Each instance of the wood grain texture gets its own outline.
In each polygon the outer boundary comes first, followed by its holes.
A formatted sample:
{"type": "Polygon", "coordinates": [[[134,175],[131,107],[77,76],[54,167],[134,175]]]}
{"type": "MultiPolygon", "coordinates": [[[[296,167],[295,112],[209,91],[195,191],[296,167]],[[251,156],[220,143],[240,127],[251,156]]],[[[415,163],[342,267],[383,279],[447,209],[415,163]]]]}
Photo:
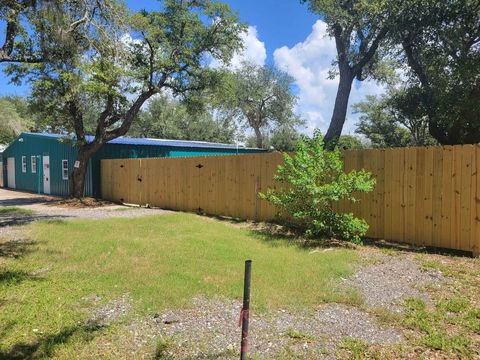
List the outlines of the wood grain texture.
{"type": "MultiPolygon", "coordinates": [[[[344,151],[344,171],[367,169],[376,177],[376,188],[372,193],[358,195],[360,202],[355,204],[345,201],[336,204],[334,208],[364,218],[371,225],[367,235],[374,238],[392,241],[470,251],[478,256],[480,249],[480,145],[466,145],[420,148],[353,150],[344,151]]],[[[275,220],[276,210],[270,203],[260,199],[257,194],[280,186],[273,178],[279,165],[283,164],[283,155],[278,153],[229,156],[211,156],[201,157],[101,160],[101,183],[103,197],[108,200],[127,203],[144,204],[169,209],[195,212],[199,210],[207,214],[263,221],[275,220]]]]}

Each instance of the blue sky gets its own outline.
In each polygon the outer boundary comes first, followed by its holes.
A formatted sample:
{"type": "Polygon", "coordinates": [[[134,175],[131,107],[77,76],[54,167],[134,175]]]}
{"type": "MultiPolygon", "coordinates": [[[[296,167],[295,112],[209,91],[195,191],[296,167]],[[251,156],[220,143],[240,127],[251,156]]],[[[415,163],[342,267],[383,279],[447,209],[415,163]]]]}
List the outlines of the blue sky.
{"type": "MultiPolygon", "coordinates": [[[[300,3],[300,0],[224,0],[238,13],[242,21],[250,26],[244,37],[245,50],[234,57],[233,64],[245,59],[252,61],[261,65],[266,63],[274,65],[287,72],[294,78],[298,97],[297,112],[306,119],[307,123],[304,132],[311,133],[315,127],[326,131],[333,108],[338,79],[328,79],[328,74],[336,55],[334,42],[328,35],[325,23],[320,20],[319,16],[309,12],[307,5],[300,3]]],[[[350,104],[360,101],[368,94],[379,94],[383,92],[383,88],[374,82],[368,81],[354,87],[351,95],[350,104]]],[[[28,95],[29,90],[28,86],[15,86],[8,83],[8,79],[0,72],[0,96],[7,95],[28,95]]],[[[158,8],[158,0],[127,0],[127,5],[134,11],[142,9],[152,10],[158,8]]],[[[358,115],[353,114],[349,110],[346,126],[346,132],[352,132],[358,115]]],[[[3,39],[3,33],[4,29],[0,27],[0,39],[3,39]]]]}

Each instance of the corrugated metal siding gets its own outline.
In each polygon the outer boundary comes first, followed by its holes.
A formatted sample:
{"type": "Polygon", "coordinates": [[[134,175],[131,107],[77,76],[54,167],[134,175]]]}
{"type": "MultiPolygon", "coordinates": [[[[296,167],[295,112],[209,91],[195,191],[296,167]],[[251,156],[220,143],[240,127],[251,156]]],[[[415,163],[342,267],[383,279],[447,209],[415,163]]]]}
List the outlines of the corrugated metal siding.
{"type": "Polygon", "coordinates": [[[92,180],[93,196],[97,197],[101,197],[101,187],[100,164],[100,159],[111,159],[134,158],[168,157],[168,151],[165,147],[155,146],[143,146],[119,144],[105,144],[93,157],[91,161],[92,171],[92,180]]]}
{"type": "MultiPolygon", "coordinates": [[[[59,135],[46,135],[31,133],[23,133],[20,137],[23,141],[16,140],[4,151],[3,158],[15,157],[16,177],[16,185],[19,190],[38,192],[40,178],[40,189],[43,193],[43,180],[41,156],[50,155],[50,178],[51,194],[65,196],[69,195],[69,180],[62,180],[62,160],[69,160],[69,173],[73,172],[73,167],[77,154],[77,150],[72,144],[67,142],[59,135]],[[38,162],[36,175],[31,173],[31,159],[33,155],[41,157],[38,162]],[[27,173],[22,173],[21,156],[27,156],[27,173]]],[[[227,149],[219,145],[219,148],[200,148],[196,143],[196,147],[162,146],[140,145],[107,143],[93,157],[89,163],[85,186],[85,195],[90,196],[101,197],[100,159],[172,157],[206,156],[213,155],[230,155],[261,152],[265,150],[236,147],[227,149]]],[[[5,185],[7,183],[6,164],[5,160],[3,173],[5,185]]]]}
{"type": "Polygon", "coordinates": [[[107,143],[99,150],[92,160],[92,171],[93,193],[94,197],[101,197],[101,188],[100,159],[143,158],[176,157],[210,156],[217,155],[231,155],[262,152],[266,151],[261,149],[241,148],[243,147],[229,149],[221,148],[216,149],[212,148],[175,147],[119,144],[107,143]]]}
{"type": "MultiPolygon", "coordinates": [[[[3,152],[3,158],[15,157],[15,171],[16,189],[21,190],[43,193],[43,167],[42,162],[44,154],[50,156],[50,193],[53,195],[68,196],[69,192],[69,180],[62,180],[62,160],[68,160],[69,170],[70,174],[73,170],[73,165],[75,161],[77,153],[76,149],[69,144],[61,142],[57,139],[48,137],[32,136],[26,134],[22,134],[3,152]],[[37,156],[37,172],[32,174],[31,163],[31,156],[37,156]],[[27,164],[27,170],[24,174],[22,171],[22,156],[26,156],[27,164]]],[[[93,192],[92,189],[91,163],[87,172],[85,187],[85,194],[91,196],[93,192]]],[[[5,166],[4,167],[4,179],[6,180],[7,176],[5,166]]]]}

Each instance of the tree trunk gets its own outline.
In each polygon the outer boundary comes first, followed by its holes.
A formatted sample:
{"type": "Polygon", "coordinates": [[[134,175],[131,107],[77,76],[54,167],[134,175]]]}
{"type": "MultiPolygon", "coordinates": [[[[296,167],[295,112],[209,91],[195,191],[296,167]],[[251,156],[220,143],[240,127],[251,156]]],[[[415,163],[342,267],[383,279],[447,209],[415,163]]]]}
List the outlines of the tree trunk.
{"type": "Polygon", "coordinates": [[[324,139],[326,149],[331,150],[335,147],[342,132],[343,128],[345,122],[351,88],[354,77],[348,70],[340,70],[340,77],[333,113],[329,127],[324,139]]]}
{"type": "Polygon", "coordinates": [[[263,146],[263,136],[260,129],[258,128],[254,128],[254,130],[256,138],[256,144],[257,148],[262,148],[263,146]]]}
{"type": "Polygon", "coordinates": [[[85,185],[85,180],[87,172],[88,167],[88,163],[90,159],[101,146],[102,145],[90,143],[79,147],[77,158],[71,175],[70,184],[70,193],[71,197],[79,199],[84,197],[85,185]]]}

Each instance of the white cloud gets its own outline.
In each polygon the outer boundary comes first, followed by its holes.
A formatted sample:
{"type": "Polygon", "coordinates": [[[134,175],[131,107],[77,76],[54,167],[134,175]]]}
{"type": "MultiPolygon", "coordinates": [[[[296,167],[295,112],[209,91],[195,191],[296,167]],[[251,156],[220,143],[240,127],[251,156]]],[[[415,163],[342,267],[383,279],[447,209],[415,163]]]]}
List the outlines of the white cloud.
{"type": "MultiPolygon", "coordinates": [[[[228,66],[233,69],[237,68],[243,61],[248,61],[258,65],[263,66],[265,63],[267,56],[265,45],[265,43],[259,40],[257,28],[253,26],[249,26],[246,31],[241,36],[243,43],[243,47],[240,51],[235,53],[228,66]]],[[[215,67],[219,67],[225,65],[220,62],[214,58],[209,66],[215,67]]]]}
{"type": "MultiPolygon", "coordinates": [[[[338,76],[332,80],[328,78],[329,71],[332,67],[332,63],[336,57],[336,51],[334,39],[328,36],[326,24],[319,19],[313,26],[311,34],[303,41],[290,48],[285,46],[275,50],[274,55],[275,64],[293,77],[298,88],[299,100],[297,110],[307,121],[306,131],[310,133],[316,128],[320,128],[324,134],[328,127],[333,109],[338,82],[338,76]]],[[[366,95],[384,93],[384,87],[373,81],[365,81],[353,83],[349,104],[350,104],[344,129],[344,133],[353,133],[358,116],[351,113],[351,105],[364,99],[366,95]]]]}

